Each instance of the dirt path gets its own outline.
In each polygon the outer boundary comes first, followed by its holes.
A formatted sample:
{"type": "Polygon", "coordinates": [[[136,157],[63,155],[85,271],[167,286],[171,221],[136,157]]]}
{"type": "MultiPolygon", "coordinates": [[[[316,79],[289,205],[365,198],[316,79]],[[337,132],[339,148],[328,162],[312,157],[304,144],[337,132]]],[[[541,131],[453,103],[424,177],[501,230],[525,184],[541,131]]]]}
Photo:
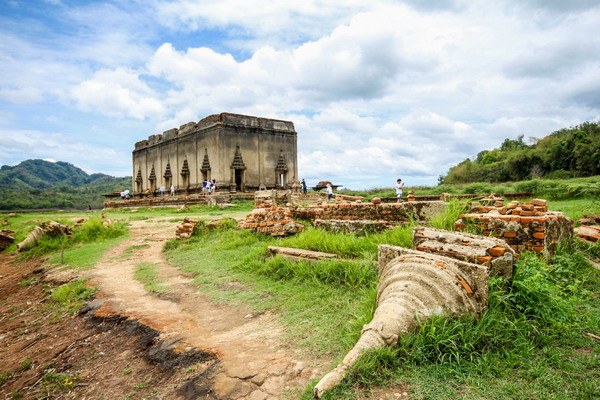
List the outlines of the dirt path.
{"type": "Polygon", "coordinates": [[[109,251],[89,274],[100,290],[101,311],[112,312],[137,320],[161,332],[161,339],[184,347],[188,345],[218,355],[220,361],[214,377],[213,391],[220,399],[276,399],[285,398],[285,393],[303,388],[310,378],[318,375],[318,371],[307,368],[290,349],[284,348],[280,337],[283,331],[275,316],[268,313],[256,316],[243,307],[215,304],[191,284],[191,280],[183,276],[165,261],[161,252],[164,242],[174,237],[176,223],[165,221],[145,221],[131,222],[131,237],[109,251]],[[169,294],[160,297],[146,292],[142,284],[133,278],[136,265],[141,262],[156,264],[163,284],[169,286],[169,294]]]}

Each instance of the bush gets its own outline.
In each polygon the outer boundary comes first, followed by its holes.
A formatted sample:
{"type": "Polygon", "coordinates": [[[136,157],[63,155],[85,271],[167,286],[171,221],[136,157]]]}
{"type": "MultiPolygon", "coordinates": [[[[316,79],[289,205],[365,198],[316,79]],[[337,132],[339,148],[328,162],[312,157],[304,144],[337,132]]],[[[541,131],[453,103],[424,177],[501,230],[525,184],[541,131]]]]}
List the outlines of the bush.
{"type": "Polygon", "coordinates": [[[488,183],[474,183],[467,185],[463,190],[464,195],[465,194],[485,194],[490,193],[492,192],[492,188],[490,184],[488,183]]]}

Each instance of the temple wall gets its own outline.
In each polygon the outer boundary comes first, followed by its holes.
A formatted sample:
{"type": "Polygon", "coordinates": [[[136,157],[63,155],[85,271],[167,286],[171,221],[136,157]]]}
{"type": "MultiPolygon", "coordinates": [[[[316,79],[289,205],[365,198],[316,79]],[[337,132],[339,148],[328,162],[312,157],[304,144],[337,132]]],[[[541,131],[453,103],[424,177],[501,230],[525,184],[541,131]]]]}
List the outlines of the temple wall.
{"type": "Polygon", "coordinates": [[[183,125],[178,129],[172,129],[158,135],[150,135],[148,139],[136,143],[133,153],[133,186],[135,195],[139,195],[151,186],[150,177],[153,166],[156,179],[152,189],[157,190],[161,185],[170,186],[164,177],[168,162],[172,173],[171,182],[178,191],[200,191],[205,177],[216,180],[220,190],[234,189],[238,182],[237,190],[256,190],[262,184],[271,189],[281,184],[281,177],[275,172],[281,157],[285,160],[287,169],[283,176],[283,186],[288,187],[297,176],[297,136],[292,122],[274,120],[234,114],[223,113],[206,117],[197,123],[191,122],[183,125]],[[231,168],[236,156],[238,150],[245,168],[236,172],[231,168]],[[203,174],[202,169],[205,153],[209,157],[210,170],[203,174]],[[186,180],[182,175],[185,160],[189,170],[189,175],[186,180]],[[136,184],[141,174],[142,185],[136,184]]]}

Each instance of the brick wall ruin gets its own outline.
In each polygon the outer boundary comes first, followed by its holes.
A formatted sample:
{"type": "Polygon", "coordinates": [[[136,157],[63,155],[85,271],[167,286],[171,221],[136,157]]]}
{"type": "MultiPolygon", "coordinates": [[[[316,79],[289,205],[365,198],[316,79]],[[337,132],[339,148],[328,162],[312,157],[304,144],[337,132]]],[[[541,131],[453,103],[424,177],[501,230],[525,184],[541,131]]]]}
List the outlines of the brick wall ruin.
{"type": "Polygon", "coordinates": [[[513,201],[504,207],[502,200],[493,199],[493,205],[482,205],[474,207],[469,213],[463,215],[454,225],[456,230],[465,230],[469,224],[481,231],[482,235],[500,238],[507,242],[512,249],[518,253],[528,251],[541,253],[547,258],[551,258],[554,254],[558,243],[572,238],[573,232],[573,221],[560,212],[549,212],[546,200],[536,199],[526,203],[513,201]]]}

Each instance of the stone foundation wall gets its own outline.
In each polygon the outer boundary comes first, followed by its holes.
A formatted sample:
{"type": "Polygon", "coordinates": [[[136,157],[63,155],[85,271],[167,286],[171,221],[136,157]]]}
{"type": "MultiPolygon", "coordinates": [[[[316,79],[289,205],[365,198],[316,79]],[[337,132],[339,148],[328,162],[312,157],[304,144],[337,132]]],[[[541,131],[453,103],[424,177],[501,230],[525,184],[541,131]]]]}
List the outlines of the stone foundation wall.
{"type": "Polygon", "coordinates": [[[231,196],[228,194],[205,195],[188,195],[156,197],[140,198],[126,200],[108,201],[104,202],[104,209],[125,208],[152,207],[171,207],[180,206],[184,204],[189,205],[215,205],[224,204],[230,201],[231,196]]]}
{"type": "Polygon", "coordinates": [[[316,206],[296,207],[291,210],[294,218],[312,221],[317,219],[324,220],[355,220],[385,221],[397,223],[407,222],[412,218],[420,222],[425,222],[433,215],[440,213],[444,210],[446,203],[439,201],[416,202],[412,202],[389,204],[373,204],[369,203],[351,204],[324,204],[316,206]]]}
{"type": "Polygon", "coordinates": [[[286,206],[274,206],[270,207],[258,208],[250,212],[245,219],[239,222],[239,227],[245,229],[251,229],[259,233],[265,233],[274,236],[286,236],[295,234],[303,230],[304,226],[294,220],[290,208],[286,206]]]}

